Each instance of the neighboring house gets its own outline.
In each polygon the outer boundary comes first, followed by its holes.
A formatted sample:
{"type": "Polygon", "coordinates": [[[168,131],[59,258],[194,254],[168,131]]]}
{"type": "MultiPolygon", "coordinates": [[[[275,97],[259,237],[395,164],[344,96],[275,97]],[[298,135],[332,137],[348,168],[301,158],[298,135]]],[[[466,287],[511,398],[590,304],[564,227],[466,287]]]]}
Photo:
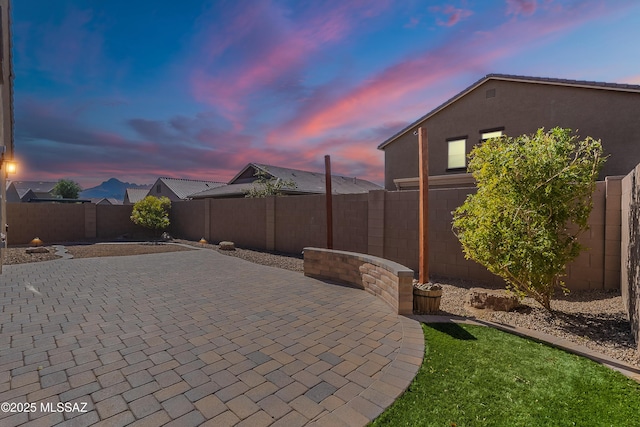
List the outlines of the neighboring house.
{"type": "Polygon", "coordinates": [[[628,174],[640,161],[640,85],[633,85],[494,74],[489,74],[385,141],[377,147],[385,152],[385,189],[417,188],[419,175],[417,128],[427,128],[428,140],[430,186],[457,186],[474,185],[472,177],[466,173],[467,155],[475,145],[491,137],[503,135],[514,136],[535,133],[541,126],[547,130],[557,126],[572,129],[582,138],[589,136],[601,140],[605,155],[610,155],[599,177],[628,174]]]}
{"type": "Polygon", "coordinates": [[[125,192],[124,200],[123,200],[122,204],[127,205],[132,205],[141,200],[145,198],[148,194],[150,190],[148,189],[127,188],[125,192]]]}
{"type": "Polygon", "coordinates": [[[7,198],[7,202],[28,202],[33,199],[50,199],[56,197],[51,193],[57,182],[33,181],[11,181],[6,190],[7,198]]]}
{"type": "Polygon", "coordinates": [[[158,197],[166,196],[172,201],[183,200],[188,199],[191,194],[197,193],[211,189],[214,189],[225,185],[224,183],[211,181],[204,181],[184,179],[180,179],[164,177],[157,178],[157,180],[149,190],[147,195],[158,197]]]}
{"type": "MultiPolygon", "coordinates": [[[[98,205],[121,205],[124,203],[123,202],[114,198],[90,198],[91,203],[98,205]]],[[[147,191],[149,190],[144,190],[147,191]]]]}
{"type": "MultiPolygon", "coordinates": [[[[324,194],[326,187],[324,173],[312,172],[255,163],[249,163],[225,186],[190,195],[193,199],[210,198],[224,198],[245,197],[246,192],[256,185],[257,175],[259,171],[271,179],[280,180],[284,182],[294,182],[295,186],[284,186],[281,193],[289,195],[318,194],[324,194]]],[[[371,190],[381,189],[380,186],[371,182],[353,177],[348,177],[332,175],[332,194],[366,193],[371,190]]]]}

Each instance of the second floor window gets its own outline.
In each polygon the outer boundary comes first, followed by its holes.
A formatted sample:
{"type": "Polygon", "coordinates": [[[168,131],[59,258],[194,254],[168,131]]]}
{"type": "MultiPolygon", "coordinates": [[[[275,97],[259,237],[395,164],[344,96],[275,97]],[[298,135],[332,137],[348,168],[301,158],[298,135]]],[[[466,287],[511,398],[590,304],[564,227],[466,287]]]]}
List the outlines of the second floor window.
{"type": "Polygon", "coordinates": [[[504,135],[503,131],[503,127],[498,129],[494,129],[486,130],[480,132],[481,136],[481,141],[485,141],[492,138],[499,138],[503,136],[504,135]]]}
{"type": "Polygon", "coordinates": [[[447,169],[458,169],[466,167],[466,138],[460,138],[448,140],[448,158],[447,169]]]}

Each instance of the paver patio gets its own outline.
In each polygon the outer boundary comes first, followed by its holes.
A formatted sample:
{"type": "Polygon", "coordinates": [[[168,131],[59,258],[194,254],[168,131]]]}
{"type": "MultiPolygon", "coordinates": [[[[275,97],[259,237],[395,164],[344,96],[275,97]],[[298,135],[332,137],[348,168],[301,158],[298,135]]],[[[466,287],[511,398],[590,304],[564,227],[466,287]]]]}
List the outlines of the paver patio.
{"type": "Polygon", "coordinates": [[[0,402],[35,404],[32,412],[0,412],[0,425],[90,425],[211,425],[290,426],[303,425],[361,426],[374,418],[408,386],[421,364],[425,344],[419,322],[396,315],[383,301],[361,290],[329,284],[289,271],[258,265],[208,250],[197,250],[141,256],[64,260],[5,266],[0,281],[0,402]],[[66,412],[56,412],[56,402],[80,404],[66,412]]]}

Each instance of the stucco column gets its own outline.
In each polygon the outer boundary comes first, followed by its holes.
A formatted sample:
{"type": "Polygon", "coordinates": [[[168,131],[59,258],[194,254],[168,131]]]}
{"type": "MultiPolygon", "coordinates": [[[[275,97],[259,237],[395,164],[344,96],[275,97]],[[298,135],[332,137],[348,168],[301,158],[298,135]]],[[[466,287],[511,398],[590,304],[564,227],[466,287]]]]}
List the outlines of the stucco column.
{"type": "Polygon", "coordinates": [[[605,219],[604,242],[604,289],[620,289],[621,238],[621,210],[622,180],[623,176],[612,176],[605,178],[606,187],[605,200],[605,219]]]}
{"type": "Polygon", "coordinates": [[[373,190],[368,192],[368,254],[384,258],[384,230],[385,208],[385,200],[386,190],[373,190]]]}
{"type": "Polygon", "coordinates": [[[275,249],[276,238],[275,229],[275,212],[276,196],[270,196],[265,199],[266,236],[265,242],[267,251],[274,251],[275,249]]]}
{"type": "Polygon", "coordinates": [[[97,237],[97,205],[93,203],[83,203],[84,209],[84,237],[88,239],[93,239],[97,237]]]}
{"type": "Polygon", "coordinates": [[[214,199],[204,199],[204,234],[205,235],[201,236],[209,242],[211,241],[211,204],[214,199]]]}

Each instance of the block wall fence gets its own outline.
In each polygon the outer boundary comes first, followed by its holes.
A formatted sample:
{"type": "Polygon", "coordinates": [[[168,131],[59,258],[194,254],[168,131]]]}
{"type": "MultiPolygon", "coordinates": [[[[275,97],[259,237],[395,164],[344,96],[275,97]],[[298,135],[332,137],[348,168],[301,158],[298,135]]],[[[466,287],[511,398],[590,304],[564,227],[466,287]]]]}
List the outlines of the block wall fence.
{"type": "MultiPolygon", "coordinates": [[[[304,247],[326,247],[325,199],[323,195],[274,197],[258,199],[212,199],[172,202],[170,231],[174,237],[198,240],[203,237],[212,242],[231,240],[241,247],[300,254],[304,247]]],[[[333,200],[334,249],[372,255],[394,261],[418,272],[418,191],[389,192],[384,189],[362,194],[336,195],[333,200]]],[[[569,266],[566,282],[570,289],[619,289],[621,276],[621,246],[635,244],[636,240],[628,241],[629,232],[621,233],[622,221],[634,202],[630,199],[632,184],[638,181],[634,171],[626,177],[610,177],[598,183],[594,196],[594,208],[590,218],[590,230],[581,236],[581,242],[589,249],[569,266]],[[622,182],[626,183],[623,198],[622,182]]],[[[48,243],[90,240],[113,239],[124,235],[135,238],[149,236],[144,229],[133,224],[129,219],[132,207],[88,204],[55,204],[7,203],[7,210],[9,227],[8,240],[10,246],[25,245],[36,236],[48,243]]],[[[429,193],[429,244],[430,275],[456,278],[498,285],[501,281],[475,262],[464,259],[459,242],[451,230],[452,211],[463,202],[473,188],[431,189],[429,193]]]]}

